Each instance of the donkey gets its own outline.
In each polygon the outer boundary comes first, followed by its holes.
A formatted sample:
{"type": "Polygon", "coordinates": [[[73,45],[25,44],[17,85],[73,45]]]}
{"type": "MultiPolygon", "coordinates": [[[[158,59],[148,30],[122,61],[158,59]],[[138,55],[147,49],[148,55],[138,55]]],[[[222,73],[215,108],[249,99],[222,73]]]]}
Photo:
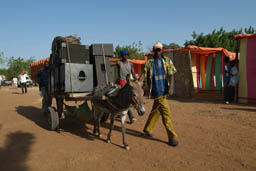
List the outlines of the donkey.
{"type": "Polygon", "coordinates": [[[104,99],[100,98],[93,98],[92,101],[94,108],[94,128],[93,132],[95,135],[98,131],[98,136],[101,137],[100,130],[100,125],[101,117],[102,117],[104,113],[109,113],[111,121],[107,138],[106,142],[110,143],[111,139],[111,133],[113,129],[114,125],[114,121],[117,116],[121,116],[121,123],[122,129],[123,143],[124,147],[128,150],[130,149],[127,143],[126,144],[125,131],[125,121],[127,113],[128,108],[132,106],[135,107],[135,108],[140,116],[144,115],[145,112],[143,94],[144,96],[144,92],[142,88],[142,83],[130,81],[128,81],[128,83],[123,87],[116,91],[115,92],[114,94],[109,96],[104,99]]]}

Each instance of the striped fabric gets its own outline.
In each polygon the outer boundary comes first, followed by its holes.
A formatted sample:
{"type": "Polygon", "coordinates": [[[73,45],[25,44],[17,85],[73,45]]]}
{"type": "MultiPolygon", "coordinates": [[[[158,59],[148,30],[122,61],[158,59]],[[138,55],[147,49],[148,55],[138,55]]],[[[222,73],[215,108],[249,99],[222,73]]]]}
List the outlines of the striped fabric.
{"type": "Polygon", "coordinates": [[[152,92],[152,96],[155,97],[163,96],[166,92],[166,88],[167,89],[165,85],[166,85],[166,75],[164,70],[162,58],[158,59],[156,58],[154,59],[153,68],[153,77],[152,92]]]}
{"type": "Polygon", "coordinates": [[[157,80],[162,80],[166,79],[166,75],[158,75],[160,76],[155,76],[154,79],[157,80]]]}
{"type": "Polygon", "coordinates": [[[238,97],[238,101],[241,103],[248,103],[248,102],[252,103],[256,103],[256,66],[256,37],[243,37],[245,38],[241,38],[240,49],[239,73],[239,82],[238,97]]]}
{"type": "Polygon", "coordinates": [[[247,68],[247,78],[248,94],[248,98],[249,102],[251,102],[256,103],[256,68],[256,37],[249,37],[251,38],[247,38],[247,58],[246,62],[247,68]]]}
{"type": "Polygon", "coordinates": [[[238,101],[241,103],[248,103],[248,94],[247,77],[247,72],[246,68],[247,68],[246,64],[247,48],[247,39],[241,39],[240,46],[240,52],[239,69],[239,82],[238,101]]]}

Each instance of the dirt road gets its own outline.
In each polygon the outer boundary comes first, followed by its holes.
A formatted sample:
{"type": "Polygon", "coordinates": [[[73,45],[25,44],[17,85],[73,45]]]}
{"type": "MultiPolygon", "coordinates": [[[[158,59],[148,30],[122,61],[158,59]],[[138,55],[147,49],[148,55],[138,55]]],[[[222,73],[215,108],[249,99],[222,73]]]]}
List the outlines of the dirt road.
{"type": "Polygon", "coordinates": [[[216,102],[212,102],[193,99],[185,99],[168,100],[171,107],[173,123],[176,131],[179,136],[180,146],[175,148],[171,147],[166,144],[167,138],[166,132],[160,119],[154,131],[154,139],[148,139],[142,136],[141,132],[148,116],[152,104],[152,100],[147,100],[147,114],[141,117],[136,114],[137,121],[131,125],[127,124],[127,141],[132,150],[128,151],[122,148],[122,139],[120,126],[120,122],[115,122],[115,130],[113,131],[112,144],[107,144],[105,141],[107,132],[108,122],[102,127],[103,139],[99,139],[92,135],[92,126],[90,123],[83,126],[72,120],[66,120],[63,125],[60,133],[47,130],[47,125],[42,114],[41,108],[41,100],[37,88],[28,88],[28,94],[20,94],[20,89],[16,90],[9,87],[0,88],[0,171],[7,171],[11,170],[20,171],[34,170],[38,171],[91,170],[105,170],[103,171],[124,170],[164,170],[168,171],[177,170],[223,170],[227,171],[232,170],[256,170],[256,106],[236,105],[226,105],[216,102]]]}

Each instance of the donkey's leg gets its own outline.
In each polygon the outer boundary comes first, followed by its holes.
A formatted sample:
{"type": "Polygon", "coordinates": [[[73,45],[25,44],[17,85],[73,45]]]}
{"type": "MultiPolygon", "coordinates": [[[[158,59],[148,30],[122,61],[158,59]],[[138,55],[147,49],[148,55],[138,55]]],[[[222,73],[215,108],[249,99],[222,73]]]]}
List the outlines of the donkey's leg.
{"type": "Polygon", "coordinates": [[[95,106],[93,106],[93,111],[94,115],[93,119],[94,117],[94,124],[93,133],[95,136],[97,129],[97,118],[95,106]]]}
{"type": "Polygon", "coordinates": [[[112,113],[111,116],[111,121],[109,129],[109,132],[107,138],[107,142],[110,143],[111,139],[111,133],[114,127],[114,121],[115,117],[112,113]]]}
{"type": "Polygon", "coordinates": [[[128,111],[123,111],[121,117],[122,132],[123,142],[123,146],[124,144],[125,149],[129,150],[130,149],[127,143],[126,142],[126,138],[125,134],[126,130],[125,127],[125,123],[127,112],[128,111]]]}
{"type": "Polygon", "coordinates": [[[98,117],[97,115],[96,108],[94,104],[93,108],[94,116],[94,125],[93,134],[95,135],[97,132],[97,127],[98,123],[97,125],[99,115],[98,117]]]}
{"type": "Polygon", "coordinates": [[[98,137],[101,137],[100,128],[101,119],[104,113],[105,112],[100,112],[100,113],[97,119],[97,127],[98,125],[97,129],[98,127],[97,133],[98,131],[98,137]]]}

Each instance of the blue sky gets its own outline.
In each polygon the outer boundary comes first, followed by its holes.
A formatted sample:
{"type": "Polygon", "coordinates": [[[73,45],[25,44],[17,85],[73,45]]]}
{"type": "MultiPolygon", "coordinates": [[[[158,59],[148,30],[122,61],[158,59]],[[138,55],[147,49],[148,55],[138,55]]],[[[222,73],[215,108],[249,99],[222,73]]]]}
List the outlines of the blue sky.
{"type": "Polygon", "coordinates": [[[256,0],[217,0],[213,1],[201,0],[188,1],[182,0],[177,1],[167,0],[109,0],[102,1],[96,0],[92,1],[80,0],[40,0],[0,0],[0,51],[4,52],[5,56],[10,57],[10,56],[28,58],[34,56],[37,60],[49,56],[52,41],[55,36],[66,36],[76,34],[81,37],[82,44],[101,43],[112,43],[115,45],[129,45],[140,40],[142,41],[144,51],[146,51],[152,46],[155,41],[166,43],[174,42],[183,45],[185,41],[192,39],[191,35],[193,31],[200,33],[209,33],[214,29],[219,29],[222,25],[226,31],[252,26],[256,29],[256,14],[255,10],[256,0]]]}

